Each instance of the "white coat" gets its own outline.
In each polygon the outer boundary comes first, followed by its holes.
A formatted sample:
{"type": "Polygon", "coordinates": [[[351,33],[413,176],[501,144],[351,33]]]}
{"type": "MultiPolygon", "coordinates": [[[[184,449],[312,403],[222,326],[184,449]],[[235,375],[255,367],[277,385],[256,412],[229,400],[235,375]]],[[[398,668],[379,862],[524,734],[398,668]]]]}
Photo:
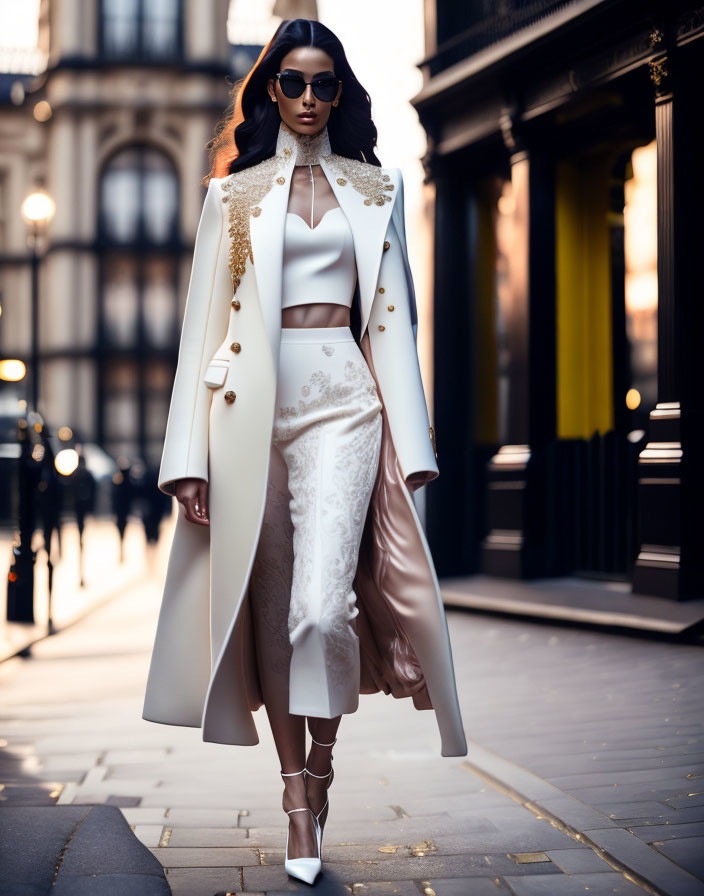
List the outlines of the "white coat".
{"type": "MultiPolygon", "coordinates": [[[[180,504],[146,689],[143,717],[154,722],[201,727],[204,741],[246,745],[259,743],[252,712],[263,705],[249,601],[249,585],[265,507],[275,404],[281,324],[281,294],[284,227],[295,157],[287,138],[279,138],[276,155],[249,168],[210,182],[199,224],[159,477],[159,489],[173,496],[176,479],[194,476],[208,481],[209,528],[188,522],[180,504]]],[[[406,480],[414,473],[425,483],[438,475],[433,430],[429,425],[416,348],[416,304],[406,245],[401,170],[382,168],[329,153],[321,156],[320,164],[352,229],[358,274],[356,297],[361,318],[360,343],[382,402],[383,435],[378,474],[370,503],[354,586],[357,599],[361,665],[360,694],[382,691],[397,697],[411,696],[416,709],[435,709],[443,756],[466,756],[467,748],[458,702],[447,622],[433,562],[406,480]]]]}

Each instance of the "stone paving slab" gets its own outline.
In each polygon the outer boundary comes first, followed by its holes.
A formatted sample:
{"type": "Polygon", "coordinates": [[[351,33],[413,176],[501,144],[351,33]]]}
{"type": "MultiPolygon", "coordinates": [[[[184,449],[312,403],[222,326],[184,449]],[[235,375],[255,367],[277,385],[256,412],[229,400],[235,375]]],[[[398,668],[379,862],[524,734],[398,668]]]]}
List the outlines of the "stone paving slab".
{"type": "Polygon", "coordinates": [[[175,848],[186,847],[190,848],[207,847],[227,847],[244,846],[257,847],[261,845],[249,838],[247,829],[233,828],[172,827],[165,825],[164,830],[170,831],[168,843],[169,848],[175,848]]]}
{"type": "Polygon", "coordinates": [[[605,874],[579,874],[557,879],[551,875],[540,875],[530,878],[504,878],[514,896],[585,896],[585,891],[590,896],[643,896],[643,891],[639,886],[624,879],[622,875],[614,873],[605,874]]]}
{"type": "MultiPolygon", "coordinates": [[[[648,825],[641,827],[635,826],[630,828],[631,832],[647,843],[652,843],[656,841],[661,841],[678,839],[693,838],[698,839],[704,836],[704,823],[694,823],[690,824],[676,824],[648,825]]],[[[698,844],[698,848],[701,849],[701,844],[698,844]]]]}
{"type": "Polygon", "coordinates": [[[256,865],[260,865],[260,853],[255,849],[243,847],[230,848],[224,847],[214,848],[210,847],[198,848],[174,848],[170,846],[166,848],[151,849],[152,853],[164,867],[172,868],[177,867],[238,867],[256,865]]]}
{"type": "MultiPolygon", "coordinates": [[[[673,795],[684,796],[691,785],[679,780],[671,781],[666,780],[658,782],[658,786],[648,788],[641,785],[607,785],[570,791],[570,795],[577,799],[593,806],[609,802],[614,805],[618,803],[641,802],[645,800],[654,800],[665,803],[666,798],[673,795]]],[[[703,807],[699,806],[683,807],[677,811],[690,813],[689,821],[700,820],[704,819],[703,807]]]]}
{"type": "Polygon", "coordinates": [[[695,838],[690,837],[683,839],[674,839],[664,842],[654,843],[658,851],[697,878],[704,878],[704,854],[701,847],[701,843],[697,842],[695,838]]]}
{"type": "Polygon", "coordinates": [[[552,862],[564,872],[571,875],[593,873],[610,873],[614,870],[597,854],[589,848],[582,849],[568,849],[548,850],[547,855],[552,862]]]}
{"type": "MultiPolygon", "coordinates": [[[[230,892],[234,894],[242,892],[241,870],[237,868],[228,869],[220,868],[166,868],[165,873],[167,882],[171,890],[172,896],[212,896],[216,893],[230,892]]],[[[254,896],[253,893],[246,896],[254,896]]]]}
{"type": "Polygon", "coordinates": [[[510,892],[507,886],[497,878],[493,880],[472,878],[438,879],[434,878],[426,882],[427,886],[433,889],[437,896],[486,896],[501,896],[510,892]]]}

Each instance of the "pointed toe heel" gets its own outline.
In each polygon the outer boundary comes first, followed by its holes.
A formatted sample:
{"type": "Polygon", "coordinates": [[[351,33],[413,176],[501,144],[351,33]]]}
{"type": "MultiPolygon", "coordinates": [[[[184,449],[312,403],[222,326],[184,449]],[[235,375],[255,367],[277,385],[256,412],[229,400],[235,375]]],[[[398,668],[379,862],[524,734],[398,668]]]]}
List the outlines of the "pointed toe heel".
{"type": "MultiPolygon", "coordinates": [[[[287,831],[284,868],[286,872],[293,877],[309,884],[313,884],[322,869],[322,862],[320,857],[321,845],[321,833],[318,819],[309,807],[303,807],[284,811],[289,815],[295,812],[306,811],[310,812],[314,826],[318,853],[317,857],[307,857],[289,858],[288,851],[290,830],[287,831]]],[[[297,774],[303,774],[304,770],[294,773],[280,773],[285,776],[297,774]]]]}

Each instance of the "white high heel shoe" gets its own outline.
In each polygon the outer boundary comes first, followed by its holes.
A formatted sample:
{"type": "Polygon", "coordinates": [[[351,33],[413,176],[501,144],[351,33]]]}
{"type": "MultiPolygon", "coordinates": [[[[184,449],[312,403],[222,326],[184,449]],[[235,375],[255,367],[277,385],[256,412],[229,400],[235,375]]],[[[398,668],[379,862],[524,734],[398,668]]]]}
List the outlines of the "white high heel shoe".
{"type": "MultiPolygon", "coordinates": [[[[324,805],[318,814],[314,816],[320,832],[320,846],[319,853],[322,862],[322,856],[321,852],[324,829],[320,829],[320,823],[319,818],[329,804],[329,799],[326,792],[326,800],[324,805]]],[[[305,767],[304,770],[307,774],[320,779],[328,778],[333,772],[332,762],[333,756],[331,752],[330,757],[330,769],[325,775],[318,775],[312,772],[305,767]]],[[[311,738],[314,743],[320,746],[332,746],[337,742],[337,737],[330,743],[322,743],[315,740],[311,734],[311,738]]]]}
{"type": "MultiPolygon", "coordinates": [[[[321,843],[321,835],[318,819],[309,807],[303,807],[284,811],[288,814],[303,811],[309,811],[313,819],[316,836],[318,857],[307,857],[289,858],[288,853],[289,835],[291,831],[287,830],[285,861],[285,869],[288,874],[309,884],[314,882],[318,874],[322,869],[322,862],[320,857],[321,843]]],[[[281,773],[284,777],[305,773],[305,769],[294,773],[281,773]]]]}

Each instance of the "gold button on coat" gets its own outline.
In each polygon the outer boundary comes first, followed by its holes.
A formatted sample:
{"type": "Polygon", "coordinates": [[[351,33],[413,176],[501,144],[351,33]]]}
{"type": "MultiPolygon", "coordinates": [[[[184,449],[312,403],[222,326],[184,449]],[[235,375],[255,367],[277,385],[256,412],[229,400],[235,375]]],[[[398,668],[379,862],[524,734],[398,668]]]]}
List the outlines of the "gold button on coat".
{"type": "Polygon", "coordinates": [[[385,288],[384,287],[380,287],[379,289],[379,293],[382,294],[385,292],[385,288]]]}
{"type": "Polygon", "coordinates": [[[337,178],[337,183],[341,186],[347,185],[346,184],[347,182],[345,178],[339,177],[341,178],[337,178]]]}
{"type": "Polygon", "coordinates": [[[389,311],[394,311],[394,305],[388,305],[387,307],[389,311]]]}
{"type": "Polygon", "coordinates": [[[379,331],[383,331],[385,330],[385,326],[383,325],[379,325],[378,328],[379,331]]]}
{"type": "Polygon", "coordinates": [[[276,181],[279,184],[284,184],[285,182],[285,178],[282,176],[281,176],[277,178],[276,181]]]}
{"type": "Polygon", "coordinates": [[[241,351],[241,346],[239,342],[233,342],[230,347],[233,352],[238,353],[241,351]]]}
{"type": "Polygon", "coordinates": [[[224,396],[225,400],[228,404],[232,404],[235,401],[236,397],[236,393],[233,391],[227,391],[224,396]]]}
{"type": "Polygon", "coordinates": [[[233,308],[238,311],[239,310],[240,310],[241,305],[240,301],[235,299],[231,303],[233,308]]]}
{"type": "Polygon", "coordinates": [[[383,250],[385,251],[389,249],[390,247],[390,242],[387,240],[385,240],[383,246],[383,250]]]}

